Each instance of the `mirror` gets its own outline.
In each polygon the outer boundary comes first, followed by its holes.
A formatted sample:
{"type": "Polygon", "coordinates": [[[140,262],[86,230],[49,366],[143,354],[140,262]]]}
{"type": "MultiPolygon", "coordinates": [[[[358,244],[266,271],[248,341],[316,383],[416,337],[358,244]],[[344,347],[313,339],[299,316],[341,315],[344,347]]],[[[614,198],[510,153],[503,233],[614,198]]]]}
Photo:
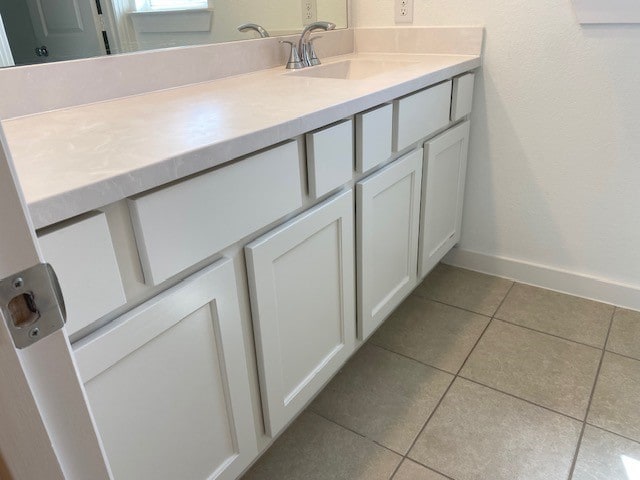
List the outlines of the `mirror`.
{"type": "Polygon", "coordinates": [[[249,27],[239,32],[238,26],[249,23],[263,27],[262,35],[276,36],[300,33],[305,24],[318,20],[332,21],[340,28],[347,28],[347,0],[89,0],[0,0],[0,66],[24,65],[154,49],[261,38],[260,29],[249,27]]]}

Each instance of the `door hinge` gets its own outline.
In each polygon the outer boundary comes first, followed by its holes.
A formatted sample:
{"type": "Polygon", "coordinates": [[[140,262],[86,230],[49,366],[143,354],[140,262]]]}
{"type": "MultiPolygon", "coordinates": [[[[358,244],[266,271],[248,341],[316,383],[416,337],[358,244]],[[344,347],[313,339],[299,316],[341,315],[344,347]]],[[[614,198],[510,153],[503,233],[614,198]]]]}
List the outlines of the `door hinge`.
{"type": "Polygon", "coordinates": [[[66,321],[66,312],[63,298],[55,272],[50,264],[40,264],[6,278],[0,281],[0,308],[5,319],[16,348],[22,349],[29,346],[63,327],[66,321]]]}
{"type": "Polygon", "coordinates": [[[98,14],[98,16],[99,30],[104,31],[106,31],[106,25],[104,17],[104,14],[98,14]]]}

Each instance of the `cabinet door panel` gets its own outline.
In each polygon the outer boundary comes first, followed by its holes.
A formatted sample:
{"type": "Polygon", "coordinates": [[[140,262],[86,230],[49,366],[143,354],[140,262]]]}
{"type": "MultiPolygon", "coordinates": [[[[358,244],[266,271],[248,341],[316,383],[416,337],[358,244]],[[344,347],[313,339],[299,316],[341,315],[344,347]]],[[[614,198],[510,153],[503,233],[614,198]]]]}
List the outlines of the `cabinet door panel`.
{"type": "Polygon", "coordinates": [[[334,197],[247,246],[246,253],[263,402],[267,432],[272,436],[278,433],[303,407],[337,370],[352,352],[355,338],[355,315],[353,207],[353,194],[349,191],[334,197]]]}
{"type": "Polygon", "coordinates": [[[258,453],[250,401],[247,368],[232,263],[227,259],[190,278],[83,341],[74,348],[78,364],[114,476],[118,479],[152,478],[156,479],[199,478],[234,479],[258,453]]]}
{"type": "Polygon", "coordinates": [[[366,339],[413,288],[417,279],[417,266],[422,166],[422,148],[405,156],[379,172],[358,183],[356,187],[358,211],[358,331],[360,339],[366,339]]]}
{"type": "Polygon", "coordinates": [[[466,173],[469,130],[469,122],[467,121],[449,130],[425,144],[425,162],[423,180],[421,236],[420,243],[420,278],[424,277],[460,239],[465,181],[466,173]]]}

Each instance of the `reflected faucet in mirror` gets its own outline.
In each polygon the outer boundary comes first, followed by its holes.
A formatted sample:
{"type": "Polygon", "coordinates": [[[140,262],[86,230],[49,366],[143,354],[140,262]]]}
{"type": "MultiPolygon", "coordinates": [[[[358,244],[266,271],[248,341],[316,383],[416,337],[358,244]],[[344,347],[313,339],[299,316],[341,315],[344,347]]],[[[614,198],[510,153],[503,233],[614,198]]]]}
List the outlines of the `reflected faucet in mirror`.
{"type": "Polygon", "coordinates": [[[260,25],[253,23],[246,23],[237,27],[238,31],[242,32],[255,31],[259,34],[261,38],[266,38],[270,36],[266,29],[260,25]]]}
{"type": "Polygon", "coordinates": [[[347,28],[347,0],[314,0],[311,10],[303,10],[301,0],[246,0],[241,2],[234,0],[0,0],[0,15],[7,36],[0,35],[0,51],[12,51],[11,64],[24,65],[92,57],[108,54],[127,53],[144,50],[245,40],[256,37],[292,35],[317,20],[318,15],[332,19],[339,28],[347,28]],[[37,55],[36,49],[45,45],[49,56],[37,55]],[[260,28],[239,31],[238,26],[242,27],[253,24],[260,28]],[[252,23],[245,23],[249,17],[252,23]]]}

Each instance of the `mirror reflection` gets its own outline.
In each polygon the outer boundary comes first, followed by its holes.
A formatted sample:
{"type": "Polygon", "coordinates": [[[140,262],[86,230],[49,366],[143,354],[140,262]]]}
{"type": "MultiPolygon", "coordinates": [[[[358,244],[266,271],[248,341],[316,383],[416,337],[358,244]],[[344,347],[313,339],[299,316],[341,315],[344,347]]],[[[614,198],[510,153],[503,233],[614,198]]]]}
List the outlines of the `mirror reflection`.
{"type": "Polygon", "coordinates": [[[0,0],[0,66],[24,65],[162,48],[242,40],[299,33],[306,24],[319,20],[330,20],[340,28],[347,28],[347,0],[78,0],[0,0]]]}

